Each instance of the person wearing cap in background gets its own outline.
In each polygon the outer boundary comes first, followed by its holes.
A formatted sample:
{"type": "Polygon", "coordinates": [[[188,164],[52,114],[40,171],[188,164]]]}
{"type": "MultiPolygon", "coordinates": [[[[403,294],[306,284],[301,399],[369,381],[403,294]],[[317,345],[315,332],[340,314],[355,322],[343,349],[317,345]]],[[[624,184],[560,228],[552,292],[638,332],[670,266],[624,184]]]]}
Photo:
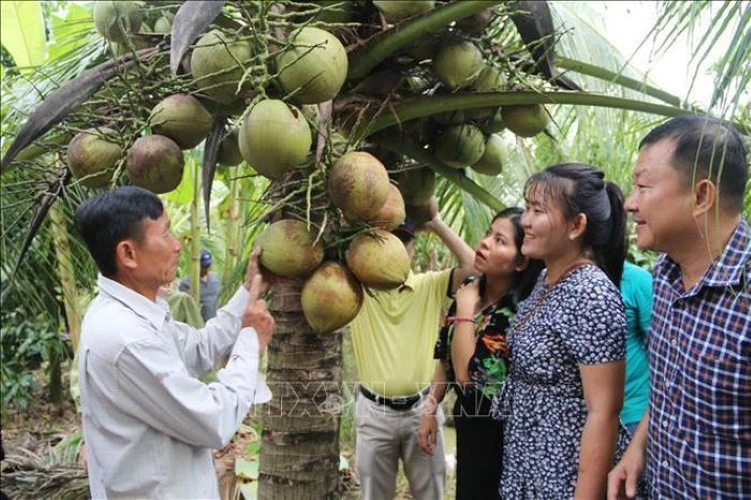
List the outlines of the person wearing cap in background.
{"type": "MultiPolygon", "coordinates": [[[[201,316],[205,322],[216,316],[219,295],[221,288],[221,284],[217,275],[209,270],[212,264],[212,254],[205,248],[201,250],[200,261],[200,287],[199,291],[201,316]]],[[[183,292],[188,292],[191,288],[191,282],[190,277],[186,277],[181,280],[179,290],[183,292]]]]}
{"type": "MultiPolygon", "coordinates": [[[[458,266],[450,269],[420,273],[410,272],[403,286],[390,290],[368,290],[360,311],[351,324],[354,352],[360,385],[356,406],[356,462],[363,498],[377,500],[394,498],[400,458],[413,496],[417,500],[443,498],[445,467],[442,436],[438,436],[436,449],[432,456],[421,449],[418,443],[418,431],[423,406],[428,402],[428,393],[435,366],[433,351],[444,309],[460,284],[474,272],[474,250],[442,221],[436,210],[431,219],[418,228],[434,232],[458,260],[458,266]]],[[[406,221],[392,232],[404,243],[411,259],[415,250],[415,225],[406,221]]],[[[439,426],[443,423],[443,414],[439,408],[437,415],[439,426]]]]}

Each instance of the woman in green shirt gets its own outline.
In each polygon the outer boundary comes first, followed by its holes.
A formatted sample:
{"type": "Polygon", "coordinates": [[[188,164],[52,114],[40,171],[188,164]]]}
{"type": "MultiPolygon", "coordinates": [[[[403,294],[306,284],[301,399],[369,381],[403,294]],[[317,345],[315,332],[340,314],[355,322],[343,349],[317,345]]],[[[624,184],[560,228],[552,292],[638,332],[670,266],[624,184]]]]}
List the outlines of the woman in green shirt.
{"type": "Polygon", "coordinates": [[[632,436],[648,405],[649,397],[648,363],[646,345],[652,309],[652,278],[649,272],[627,261],[624,265],[620,287],[621,294],[624,302],[627,324],[626,351],[626,365],[623,407],[620,414],[621,421],[632,436]]]}

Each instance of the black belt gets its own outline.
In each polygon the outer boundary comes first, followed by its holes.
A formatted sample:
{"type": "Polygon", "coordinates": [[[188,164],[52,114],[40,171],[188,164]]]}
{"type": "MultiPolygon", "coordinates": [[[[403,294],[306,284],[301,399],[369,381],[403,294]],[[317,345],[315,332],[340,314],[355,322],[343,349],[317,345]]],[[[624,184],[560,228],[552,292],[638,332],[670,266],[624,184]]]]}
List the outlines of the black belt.
{"type": "Polygon", "coordinates": [[[360,385],[360,391],[363,396],[372,401],[378,404],[387,406],[392,409],[399,411],[403,411],[411,409],[422,397],[428,394],[430,387],[430,385],[415,395],[390,398],[383,397],[373,393],[366,389],[364,386],[360,385]]]}

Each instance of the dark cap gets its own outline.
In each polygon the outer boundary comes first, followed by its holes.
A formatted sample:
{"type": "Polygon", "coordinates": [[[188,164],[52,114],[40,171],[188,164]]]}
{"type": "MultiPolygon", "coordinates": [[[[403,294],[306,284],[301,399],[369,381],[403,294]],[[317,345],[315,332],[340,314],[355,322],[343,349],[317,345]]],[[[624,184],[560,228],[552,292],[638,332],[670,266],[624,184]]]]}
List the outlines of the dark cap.
{"type": "Polygon", "coordinates": [[[409,218],[405,219],[406,220],[391,232],[403,242],[406,243],[410,241],[415,238],[415,230],[416,226],[409,218]]]}
{"type": "Polygon", "coordinates": [[[212,263],[212,256],[210,252],[205,248],[201,250],[200,259],[200,266],[203,267],[207,267],[211,265],[212,263]]]}

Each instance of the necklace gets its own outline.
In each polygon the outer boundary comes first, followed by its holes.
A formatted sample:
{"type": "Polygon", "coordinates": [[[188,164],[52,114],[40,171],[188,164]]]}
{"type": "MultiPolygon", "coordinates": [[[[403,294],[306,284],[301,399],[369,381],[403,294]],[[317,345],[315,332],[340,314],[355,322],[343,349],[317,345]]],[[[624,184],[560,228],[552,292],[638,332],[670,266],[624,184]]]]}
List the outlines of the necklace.
{"type": "Polygon", "coordinates": [[[580,259],[577,259],[564,269],[559,278],[555,281],[549,284],[544,284],[545,289],[530,308],[526,315],[516,322],[513,329],[517,331],[521,330],[535,315],[540,306],[542,305],[554,288],[566,278],[571,272],[580,267],[585,265],[594,264],[591,260],[584,258],[580,259]]]}

